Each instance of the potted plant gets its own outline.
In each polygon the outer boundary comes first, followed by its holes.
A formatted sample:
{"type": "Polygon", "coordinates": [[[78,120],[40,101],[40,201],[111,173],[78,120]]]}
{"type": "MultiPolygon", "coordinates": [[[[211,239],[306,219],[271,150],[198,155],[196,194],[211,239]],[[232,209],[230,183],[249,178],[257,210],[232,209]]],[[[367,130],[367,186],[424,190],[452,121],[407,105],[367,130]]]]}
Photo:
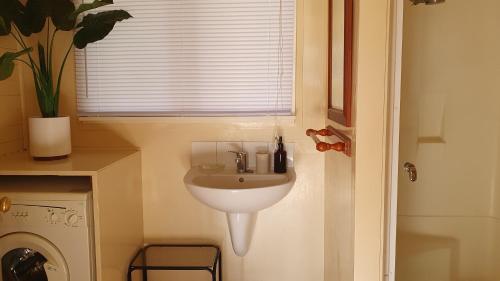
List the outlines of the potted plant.
{"type": "Polygon", "coordinates": [[[69,117],[59,117],[60,87],[64,69],[68,57],[73,46],[80,49],[85,48],[88,44],[104,39],[112,30],[117,22],[130,18],[130,14],[122,10],[115,10],[87,13],[93,9],[112,4],[113,0],[95,0],[91,3],[80,4],[77,9],[71,0],[29,0],[25,1],[13,0],[0,0],[0,36],[11,36],[20,46],[21,50],[17,52],[5,52],[0,57],[0,81],[11,77],[16,63],[22,63],[31,69],[33,76],[38,104],[42,117],[34,117],[29,119],[30,147],[30,154],[36,159],[48,159],[66,157],[71,153],[71,142],[69,117]],[[73,38],[68,47],[60,66],[55,66],[53,62],[53,52],[56,35],[63,31],[73,31],[73,38]],[[37,46],[31,46],[27,44],[25,38],[38,35],[37,46]]]}

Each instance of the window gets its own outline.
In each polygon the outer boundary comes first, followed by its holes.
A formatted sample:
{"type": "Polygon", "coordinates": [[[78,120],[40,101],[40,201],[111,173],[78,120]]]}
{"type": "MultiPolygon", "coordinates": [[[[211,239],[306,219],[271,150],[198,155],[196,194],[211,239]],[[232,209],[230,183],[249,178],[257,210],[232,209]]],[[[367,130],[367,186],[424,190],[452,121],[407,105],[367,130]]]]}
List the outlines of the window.
{"type": "Polygon", "coordinates": [[[106,39],[75,52],[76,60],[77,95],[78,109],[81,116],[170,116],[289,115],[293,112],[294,51],[295,19],[295,0],[115,0],[115,4],[111,9],[122,8],[135,17],[118,24],[106,39]]]}

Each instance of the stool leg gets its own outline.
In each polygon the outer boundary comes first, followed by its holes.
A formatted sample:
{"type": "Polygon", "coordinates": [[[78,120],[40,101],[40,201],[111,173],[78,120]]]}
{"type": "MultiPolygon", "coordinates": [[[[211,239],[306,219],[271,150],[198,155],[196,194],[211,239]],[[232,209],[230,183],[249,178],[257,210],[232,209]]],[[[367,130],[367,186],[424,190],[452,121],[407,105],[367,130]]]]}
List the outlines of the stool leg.
{"type": "Polygon", "coordinates": [[[132,281],[132,271],[129,269],[127,273],[127,281],[132,281]]]}
{"type": "Polygon", "coordinates": [[[222,281],[222,254],[220,251],[219,255],[219,259],[218,263],[220,264],[218,264],[219,270],[219,281],[222,281]]]}
{"type": "Polygon", "coordinates": [[[143,281],[147,281],[148,280],[147,269],[143,269],[142,271],[143,275],[143,281]]]}

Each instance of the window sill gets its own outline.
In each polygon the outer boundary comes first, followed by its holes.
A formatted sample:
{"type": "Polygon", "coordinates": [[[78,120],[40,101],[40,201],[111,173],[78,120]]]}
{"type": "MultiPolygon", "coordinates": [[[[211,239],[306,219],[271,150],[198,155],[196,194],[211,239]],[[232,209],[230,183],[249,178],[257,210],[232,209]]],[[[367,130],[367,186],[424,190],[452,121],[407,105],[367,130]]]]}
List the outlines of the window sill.
{"type": "Polygon", "coordinates": [[[153,117],[118,117],[114,116],[102,117],[104,116],[96,117],[78,117],[78,121],[85,123],[115,123],[119,124],[130,123],[156,123],[179,124],[232,124],[251,125],[258,124],[264,126],[274,126],[277,120],[278,125],[283,126],[294,126],[296,123],[296,115],[290,116],[244,116],[204,117],[165,117],[161,116],[153,117]]]}

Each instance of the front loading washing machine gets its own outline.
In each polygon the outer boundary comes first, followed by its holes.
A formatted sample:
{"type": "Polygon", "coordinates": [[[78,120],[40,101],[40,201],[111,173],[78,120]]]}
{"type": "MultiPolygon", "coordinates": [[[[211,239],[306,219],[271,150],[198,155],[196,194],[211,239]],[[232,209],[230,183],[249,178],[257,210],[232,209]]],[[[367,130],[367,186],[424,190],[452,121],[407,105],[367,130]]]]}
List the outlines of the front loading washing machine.
{"type": "Polygon", "coordinates": [[[0,184],[0,197],[10,208],[4,213],[0,213],[0,243],[1,281],[95,281],[95,265],[93,245],[92,193],[85,190],[77,190],[73,187],[42,188],[38,186],[34,188],[24,187],[10,187],[6,188],[0,184]]]}

